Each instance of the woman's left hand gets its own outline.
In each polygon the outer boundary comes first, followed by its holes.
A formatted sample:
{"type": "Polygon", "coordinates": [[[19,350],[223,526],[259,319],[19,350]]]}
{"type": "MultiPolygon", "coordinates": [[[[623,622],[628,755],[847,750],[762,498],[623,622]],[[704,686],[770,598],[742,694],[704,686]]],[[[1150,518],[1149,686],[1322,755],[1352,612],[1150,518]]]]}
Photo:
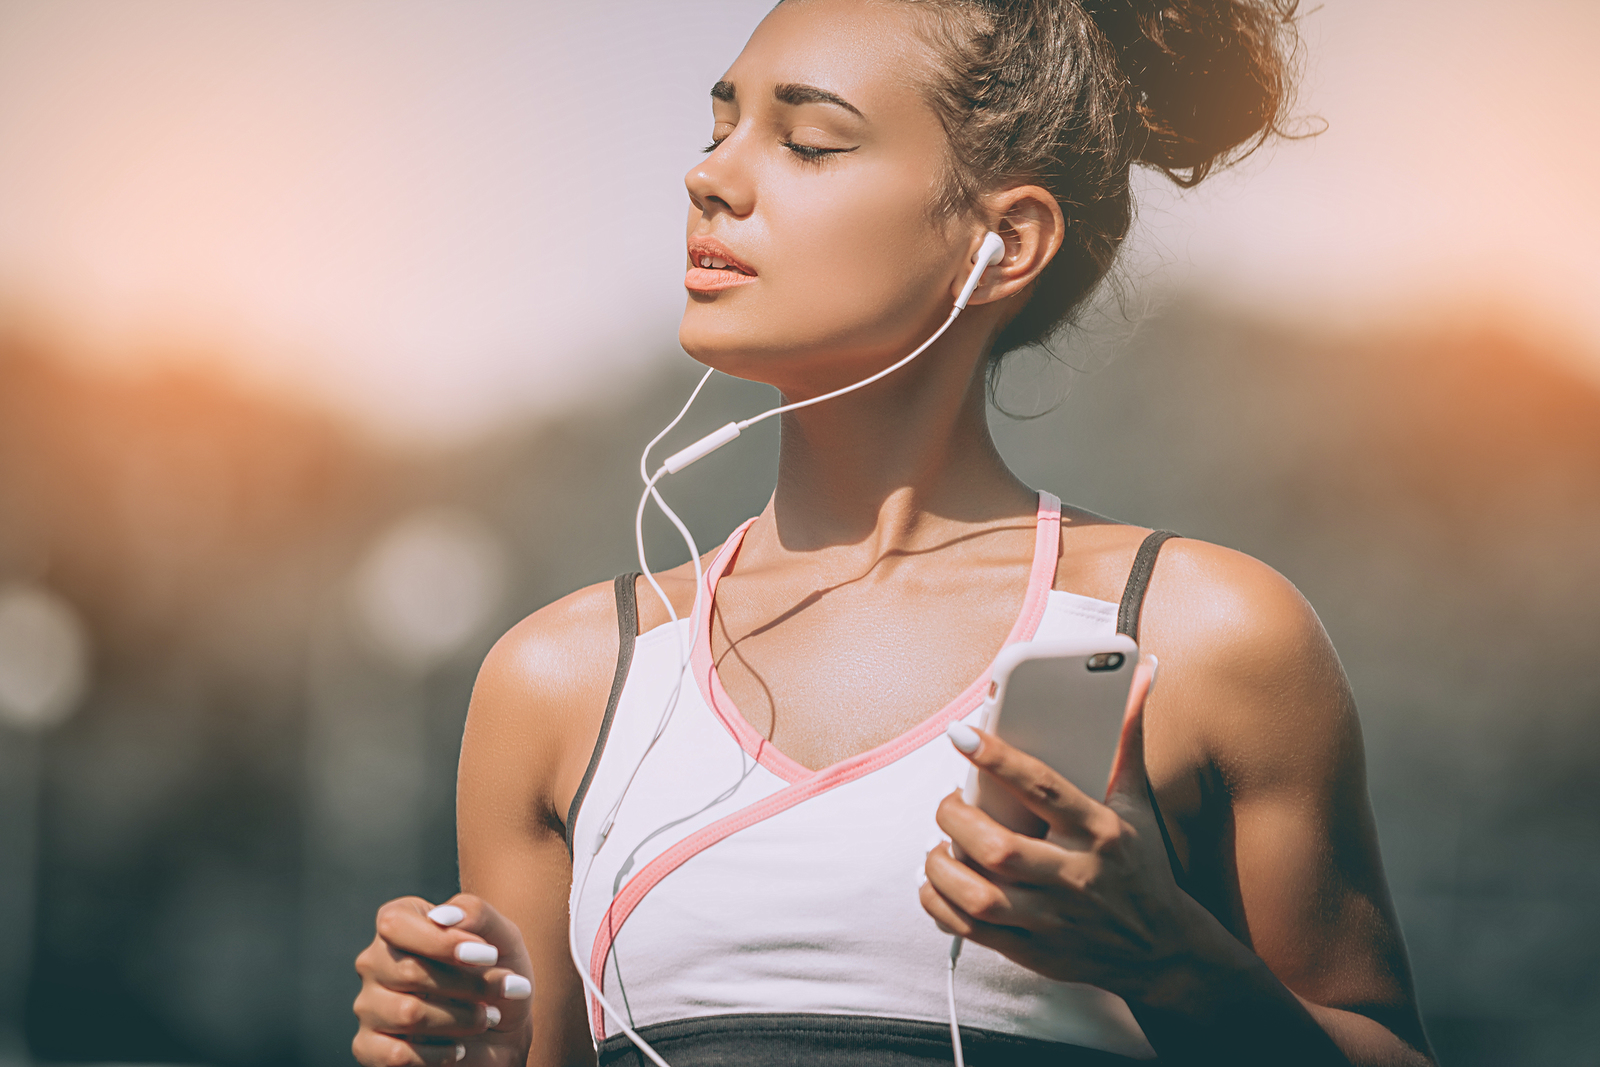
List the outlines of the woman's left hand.
{"type": "Polygon", "coordinates": [[[956,859],[946,843],[929,852],[920,901],[941,929],[990,948],[1037,973],[1056,980],[1088,983],[1138,999],[1163,975],[1194,954],[1196,936],[1203,938],[1211,916],[1175,884],[1148,795],[1143,749],[1143,710],[1156,668],[1152,659],[1140,664],[1133,683],[1106,803],[1096,802],[1047,765],[990,734],[972,730],[980,742],[967,758],[1005,787],[1049,825],[1042,840],[1011,831],[954,792],[940,803],[936,821],[967,860],[956,859]]]}

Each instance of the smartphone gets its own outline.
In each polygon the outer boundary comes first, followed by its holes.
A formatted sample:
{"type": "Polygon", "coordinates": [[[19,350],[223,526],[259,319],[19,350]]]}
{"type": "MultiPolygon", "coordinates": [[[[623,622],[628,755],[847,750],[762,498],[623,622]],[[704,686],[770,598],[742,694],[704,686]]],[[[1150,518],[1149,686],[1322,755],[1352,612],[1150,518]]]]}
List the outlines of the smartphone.
{"type": "MultiPolygon", "coordinates": [[[[1124,635],[1088,640],[1018,642],[1003,649],[993,665],[991,690],[980,710],[979,726],[1048,765],[1097,802],[1105,797],[1118,746],[1128,695],[1138,657],[1137,645],[1124,635]]],[[[1046,825],[1007,789],[972,767],[963,796],[1012,830],[1043,837],[1046,825]]]]}

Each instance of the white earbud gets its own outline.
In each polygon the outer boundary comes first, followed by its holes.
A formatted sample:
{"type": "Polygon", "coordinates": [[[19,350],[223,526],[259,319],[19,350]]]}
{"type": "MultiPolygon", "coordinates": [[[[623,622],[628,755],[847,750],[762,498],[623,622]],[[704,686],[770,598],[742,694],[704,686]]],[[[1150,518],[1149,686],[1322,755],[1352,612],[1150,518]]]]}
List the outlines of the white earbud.
{"type": "Polygon", "coordinates": [[[992,231],[986,233],[968,277],[945,323],[918,348],[894,364],[856,383],[808,400],[776,407],[753,418],[726,425],[667,458],[656,477],[669,473],[675,473],[739,436],[743,430],[769,417],[810,406],[853,391],[872,383],[904,366],[936,341],[964,309],[987,267],[999,263],[1005,251],[1004,239],[992,231]]]}
{"type": "Polygon", "coordinates": [[[964,309],[984,272],[991,265],[998,264],[1003,256],[1005,248],[1003,239],[997,234],[991,231],[986,233],[976,257],[974,266],[955,304],[956,309],[964,309]]]}

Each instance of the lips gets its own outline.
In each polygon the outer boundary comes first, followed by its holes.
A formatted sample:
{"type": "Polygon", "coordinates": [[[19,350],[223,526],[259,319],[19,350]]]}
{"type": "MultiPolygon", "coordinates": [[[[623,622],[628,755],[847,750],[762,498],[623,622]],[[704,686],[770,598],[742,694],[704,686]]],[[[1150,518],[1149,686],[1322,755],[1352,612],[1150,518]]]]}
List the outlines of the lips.
{"type": "Polygon", "coordinates": [[[708,237],[690,238],[688,245],[688,265],[685,278],[685,288],[698,292],[714,292],[742,285],[755,280],[757,271],[737,258],[720,242],[708,237]]]}

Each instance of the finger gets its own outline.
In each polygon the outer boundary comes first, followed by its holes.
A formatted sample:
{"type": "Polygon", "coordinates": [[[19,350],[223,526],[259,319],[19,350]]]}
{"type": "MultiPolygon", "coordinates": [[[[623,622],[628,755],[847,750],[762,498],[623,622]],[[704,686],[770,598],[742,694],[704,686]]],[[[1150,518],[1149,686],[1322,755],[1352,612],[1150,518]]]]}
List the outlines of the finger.
{"type": "Polygon", "coordinates": [[[1095,914],[1095,905],[1070,883],[1059,883],[1043,889],[994,881],[953,857],[946,846],[940,845],[929,852],[925,865],[928,883],[946,900],[966,915],[985,924],[1015,928],[1033,933],[1054,932],[1072,924],[1077,917],[1095,914]]]}
{"type": "Polygon", "coordinates": [[[494,1006],[455,1000],[434,1000],[408,993],[403,993],[369,982],[364,985],[354,1004],[354,1011],[364,1026],[379,1032],[411,1038],[463,1037],[481,1033],[502,1017],[500,1011],[494,1006]]]}
{"type": "Polygon", "coordinates": [[[924,882],[919,889],[919,900],[925,910],[934,920],[938,928],[943,932],[964,937],[970,936],[978,922],[945,897],[929,882],[924,882]]]}
{"type": "Polygon", "coordinates": [[[481,1002],[495,1000],[501,993],[494,972],[453,962],[447,963],[406,952],[392,946],[379,936],[356,959],[356,969],[363,978],[392,990],[437,999],[452,999],[481,1002]]]}
{"type": "Polygon", "coordinates": [[[378,937],[356,960],[356,971],[392,989],[426,996],[492,1002],[509,1020],[504,1028],[522,1023],[532,991],[530,970],[519,932],[479,899],[463,894],[436,908],[415,896],[391,901],[378,910],[378,937]],[[473,961],[499,960],[500,949],[466,927],[476,924],[512,946],[506,967],[473,961]]]}
{"type": "Polygon", "coordinates": [[[1103,805],[1098,803],[1046,764],[992,734],[962,725],[960,734],[952,728],[951,739],[970,761],[1013,795],[1027,808],[1047,823],[1051,831],[1068,839],[1092,838],[1097,829],[1105,830],[1107,816],[1115,816],[1103,805]]]}
{"type": "Polygon", "coordinates": [[[961,915],[991,926],[1008,926],[1037,932],[1061,927],[1061,908],[1051,895],[1024,886],[1008,885],[990,880],[956,859],[943,844],[929,852],[925,866],[929,886],[961,915]]]}
{"type": "Polygon", "coordinates": [[[495,1029],[513,1030],[521,1026],[529,1011],[533,989],[531,964],[520,929],[484,900],[472,894],[460,893],[427,914],[431,921],[463,936],[476,936],[484,942],[484,949],[456,949],[458,957],[463,953],[491,964],[482,974],[492,1001],[504,1016],[495,1029]],[[492,960],[488,952],[489,947],[495,951],[492,960]]]}
{"type": "Polygon", "coordinates": [[[365,1067],[451,1067],[465,1057],[465,1046],[456,1042],[429,1043],[409,1041],[363,1028],[352,1042],[352,1052],[356,1060],[365,1067]]]}
{"type": "Polygon", "coordinates": [[[945,798],[936,812],[936,822],[959,852],[951,851],[992,881],[1035,888],[1049,888],[1064,884],[1080,884],[1083,876],[1082,863],[1092,845],[1086,838],[1054,837],[1042,840],[1012,831],[996,822],[983,810],[969,804],[956,792],[945,798]]]}
{"type": "Polygon", "coordinates": [[[1154,655],[1144,655],[1136,666],[1128,697],[1119,743],[1107,792],[1107,804],[1114,798],[1135,799],[1139,807],[1147,806],[1148,780],[1144,746],[1144,716],[1159,664],[1154,655]]]}
{"type": "Polygon", "coordinates": [[[941,844],[929,852],[925,862],[927,881],[946,900],[974,919],[1009,926],[1007,920],[1014,915],[1014,908],[1008,893],[1019,888],[995,883],[951,855],[947,846],[941,844]]]}
{"type": "Polygon", "coordinates": [[[502,962],[509,964],[514,956],[525,956],[524,943],[520,929],[484,900],[472,894],[460,892],[438,907],[430,910],[427,915],[440,929],[493,946],[496,950],[495,959],[505,958],[502,962]]]}
{"type": "Polygon", "coordinates": [[[376,924],[377,934],[390,946],[401,951],[448,964],[475,967],[491,966],[498,961],[499,948],[464,923],[466,911],[453,904],[435,908],[426,901],[416,897],[406,897],[387,902],[379,909],[376,924]],[[436,914],[446,921],[435,920],[436,914]]]}
{"type": "Polygon", "coordinates": [[[944,896],[930,882],[922,884],[919,901],[941,931],[960,936],[994,950],[1014,960],[1030,958],[1035,952],[1026,933],[1009,928],[985,923],[974,918],[944,896]]]}

